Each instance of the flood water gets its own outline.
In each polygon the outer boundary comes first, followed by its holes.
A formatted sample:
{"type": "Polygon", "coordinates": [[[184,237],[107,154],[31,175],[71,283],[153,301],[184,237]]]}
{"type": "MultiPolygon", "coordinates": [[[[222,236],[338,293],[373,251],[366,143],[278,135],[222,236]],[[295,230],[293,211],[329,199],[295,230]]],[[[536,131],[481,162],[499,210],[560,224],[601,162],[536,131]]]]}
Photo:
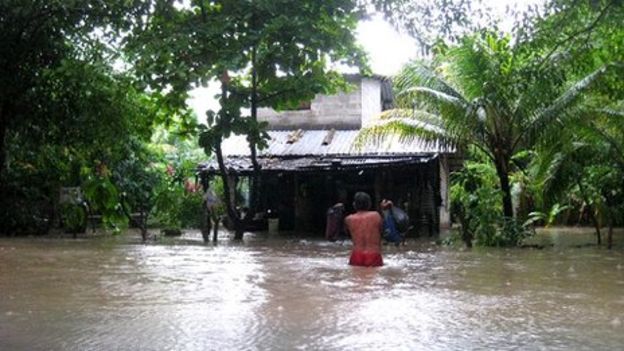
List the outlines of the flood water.
{"type": "MultiPolygon", "coordinates": [[[[347,266],[350,244],[328,243],[314,239],[249,236],[240,244],[224,239],[217,245],[203,245],[200,234],[192,231],[179,240],[141,244],[135,235],[79,239],[39,238],[0,238],[0,350],[612,350],[624,348],[624,250],[621,245],[612,251],[584,244],[594,242],[590,234],[577,231],[563,234],[554,230],[536,239],[545,249],[475,249],[468,251],[434,245],[427,240],[409,241],[407,247],[384,247],[384,268],[361,268],[347,266]]],[[[615,241],[624,241],[620,232],[615,241]]]]}

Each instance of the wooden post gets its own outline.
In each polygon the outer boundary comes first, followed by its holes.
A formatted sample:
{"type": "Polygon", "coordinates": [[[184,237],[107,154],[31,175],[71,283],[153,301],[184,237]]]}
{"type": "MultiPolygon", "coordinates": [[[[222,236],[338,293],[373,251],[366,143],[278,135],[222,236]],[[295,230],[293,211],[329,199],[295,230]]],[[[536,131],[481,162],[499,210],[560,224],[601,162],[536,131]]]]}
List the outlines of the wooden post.
{"type": "Polygon", "coordinates": [[[295,172],[294,177],[294,197],[293,201],[294,205],[294,226],[295,230],[300,230],[301,228],[301,220],[300,222],[301,215],[300,211],[301,211],[300,205],[299,192],[299,177],[295,172]]]}
{"type": "Polygon", "coordinates": [[[385,171],[383,170],[377,170],[375,173],[374,194],[375,199],[377,204],[373,204],[376,209],[382,199],[382,197],[383,181],[385,177],[385,171]]]}
{"type": "Polygon", "coordinates": [[[441,155],[439,158],[439,193],[441,201],[439,208],[439,224],[440,228],[450,228],[450,201],[448,193],[449,177],[449,168],[448,157],[445,155],[441,155]]]}

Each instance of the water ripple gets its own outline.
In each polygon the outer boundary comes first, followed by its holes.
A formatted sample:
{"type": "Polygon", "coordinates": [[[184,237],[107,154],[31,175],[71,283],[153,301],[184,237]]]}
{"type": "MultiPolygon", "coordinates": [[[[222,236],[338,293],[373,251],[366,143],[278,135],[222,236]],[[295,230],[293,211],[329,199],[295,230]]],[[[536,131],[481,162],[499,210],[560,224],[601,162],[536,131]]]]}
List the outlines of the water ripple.
{"type": "Polygon", "coordinates": [[[427,243],[410,243],[405,247],[384,249],[385,266],[378,268],[351,267],[346,265],[351,247],[348,243],[328,243],[311,239],[270,240],[258,236],[237,245],[224,240],[217,245],[204,245],[195,232],[177,242],[144,245],[119,241],[38,241],[0,239],[0,350],[295,350],[514,350],[518,349],[579,350],[619,349],[624,342],[623,329],[624,301],[621,295],[624,273],[624,255],[595,249],[510,250],[482,249],[459,251],[438,248],[427,243]]]}

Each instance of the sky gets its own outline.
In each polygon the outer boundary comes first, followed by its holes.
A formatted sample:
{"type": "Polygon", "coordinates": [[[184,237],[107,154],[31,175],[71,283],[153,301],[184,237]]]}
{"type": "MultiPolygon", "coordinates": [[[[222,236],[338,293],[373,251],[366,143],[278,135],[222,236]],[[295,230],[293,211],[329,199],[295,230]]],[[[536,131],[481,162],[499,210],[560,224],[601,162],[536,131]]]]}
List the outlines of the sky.
{"type": "MultiPolygon", "coordinates": [[[[380,16],[374,16],[370,20],[361,22],[357,29],[357,40],[369,55],[369,63],[373,73],[390,76],[396,74],[404,64],[417,56],[417,48],[414,39],[405,34],[400,33],[380,16]]],[[[199,88],[192,91],[188,103],[196,113],[200,121],[205,121],[205,111],[209,109],[218,110],[218,103],[213,97],[218,91],[218,86],[214,85],[207,88],[199,88]]],[[[504,11],[507,6],[517,6],[521,8],[534,4],[541,4],[544,0],[483,0],[487,5],[504,18],[504,11]]],[[[503,20],[502,25],[503,29],[511,29],[512,22],[503,20]]]]}
{"type": "Polygon", "coordinates": [[[359,23],[357,30],[357,37],[358,41],[369,55],[371,69],[374,73],[384,75],[392,75],[398,72],[401,67],[411,59],[416,57],[417,49],[414,39],[404,34],[400,34],[387,22],[380,16],[375,16],[371,20],[359,23]]]}
{"type": "MultiPolygon", "coordinates": [[[[416,57],[417,53],[416,43],[412,38],[405,34],[400,33],[380,16],[375,16],[370,21],[360,22],[357,29],[357,37],[359,42],[369,54],[370,63],[373,73],[390,76],[396,74],[405,63],[416,57]]],[[[506,7],[522,9],[537,4],[542,4],[545,0],[483,0],[484,5],[491,8],[494,14],[502,18],[501,24],[501,29],[507,31],[511,31],[513,24],[513,19],[505,15],[505,11],[506,7]]]]}

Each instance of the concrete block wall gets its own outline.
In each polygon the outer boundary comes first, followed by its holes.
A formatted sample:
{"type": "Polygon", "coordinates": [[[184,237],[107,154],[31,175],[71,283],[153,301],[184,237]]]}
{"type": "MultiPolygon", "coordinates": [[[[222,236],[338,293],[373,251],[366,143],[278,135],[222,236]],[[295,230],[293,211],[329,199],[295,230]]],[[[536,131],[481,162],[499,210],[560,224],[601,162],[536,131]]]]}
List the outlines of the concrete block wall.
{"type": "Polygon", "coordinates": [[[346,92],[341,92],[334,95],[318,95],[311,101],[310,110],[284,111],[278,111],[268,108],[262,108],[258,110],[258,120],[269,122],[270,129],[327,129],[331,128],[340,129],[357,129],[361,127],[365,119],[369,119],[374,115],[381,112],[380,83],[377,79],[359,78],[352,81],[353,90],[346,92]]]}

